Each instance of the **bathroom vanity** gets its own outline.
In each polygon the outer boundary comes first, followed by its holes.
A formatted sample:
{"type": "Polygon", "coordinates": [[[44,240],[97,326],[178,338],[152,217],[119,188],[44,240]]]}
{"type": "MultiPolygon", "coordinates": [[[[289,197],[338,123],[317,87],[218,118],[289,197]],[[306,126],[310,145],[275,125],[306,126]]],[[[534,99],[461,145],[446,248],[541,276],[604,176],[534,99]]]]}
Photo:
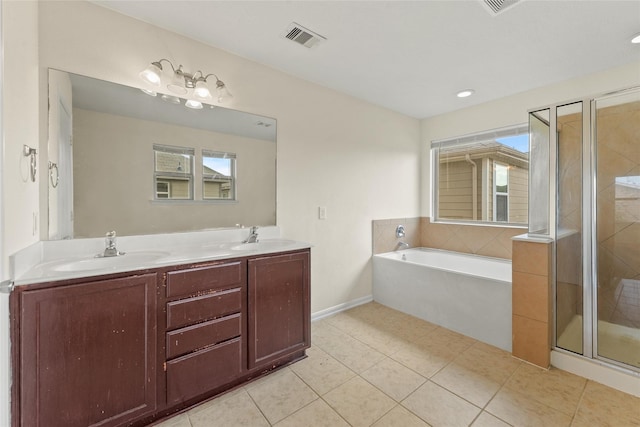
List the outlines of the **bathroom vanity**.
{"type": "Polygon", "coordinates": [[[310,344],[310,248],[293,245],[295,249],[240,254],[195,262],[183,262],[149,268],[147,263],[140,269],[18,285],[11,296],[13,379],[12,420],[14,426],[141,426],[186,408],[303,357],[310,344]]]}

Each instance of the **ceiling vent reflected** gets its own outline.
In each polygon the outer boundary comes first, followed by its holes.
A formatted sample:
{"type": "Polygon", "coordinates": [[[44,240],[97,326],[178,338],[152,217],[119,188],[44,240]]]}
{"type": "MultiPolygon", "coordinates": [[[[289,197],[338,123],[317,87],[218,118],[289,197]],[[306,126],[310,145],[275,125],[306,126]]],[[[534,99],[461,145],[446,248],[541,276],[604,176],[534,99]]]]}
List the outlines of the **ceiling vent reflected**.
{"type": "Polygon", "coordinates": [[[284,34],[284,37],[297,43],[308,48],[311,48],[315,46],[326,39],[326,38],[298,24],[294,22],[295,23],[290,24],[284,34]]]}
{"type": "Polygon", "coordinates": [[[489,12],[492,15],[496,15],[502,12],[516,4],[521,0],[481,0],[481,2],[489,12]]]}

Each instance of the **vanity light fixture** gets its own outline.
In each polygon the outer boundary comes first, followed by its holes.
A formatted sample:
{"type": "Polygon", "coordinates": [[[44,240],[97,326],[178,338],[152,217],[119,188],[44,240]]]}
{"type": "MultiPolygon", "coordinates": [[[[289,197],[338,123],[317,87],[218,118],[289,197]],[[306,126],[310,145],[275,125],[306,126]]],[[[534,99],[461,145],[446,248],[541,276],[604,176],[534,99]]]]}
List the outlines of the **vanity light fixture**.
{"type": "Polygon", "coordinates": [[[475,91],[472,89],[466,89],[457,93],[456,96],[460,98],[463,98],[471,96],[475,91]]]}
{"type": "MultiPolygon", "coordinates": [[[[206,74],[199,70],[192,74],[184,70],[182,65],[175,67],[172,62],[167,59],[161,59],[153,62],[139,74],[142,80],[155,87],[161,87],[163,84],[163,80],[166,80],[166,86],[170,91],[179,95],[186,95],[191,91],[194,98],[204,101],[210,100],[212,96],[207,80],[211,77],[215,78],[215,89],[217,93],[217,101],[222,103],[225,98],[232,97],[225,84],[214,73],[206,74]],[[170,75],[164,76],[163,62],[169,63],[171,69],[170,75]]],[[[169,74],[169,69],[166,73],[169,74]]]]}
{"type": "Polygon", "coordinates": [[[631,37],[631,43],[636,44],[640,44],[640,33],[638,33],[631,37]]]}

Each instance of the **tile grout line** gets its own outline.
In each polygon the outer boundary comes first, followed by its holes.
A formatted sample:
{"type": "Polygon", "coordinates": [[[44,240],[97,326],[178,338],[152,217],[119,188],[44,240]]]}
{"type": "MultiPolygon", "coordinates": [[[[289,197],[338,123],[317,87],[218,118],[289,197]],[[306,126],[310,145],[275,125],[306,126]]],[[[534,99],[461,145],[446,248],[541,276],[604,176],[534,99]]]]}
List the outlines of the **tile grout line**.
{"type": "MultiPolygon", "coordinates": [[[[486,404],[482,410],[484,411],[505,423],[512,426],[512,424],[501,418],[497,415],[487,410],[486,409],[499,393],[499,392],[503,390],[511,379],[516,373],[523,365],[521,360],[520,363],[513,371],[506,380],[502,383],[500,387],[486,404]]],[[[520,359],[515,359],[518,360],[520,359]]]]}
{"type": "Polygon", "coordinates": [[[576,419],[576,415],[578,414],[580,407],[585,396],[587,387],[589,383],[591,380],[587,379],[584,384],[583,389],[577,403],[576,407],[572,416],[570,426],[573,426],[576,419]]]}
{"type": "Polygon", "coordinates": [[[242,388],[244,392],[248,395],[254,405],[258,410],[265,420],[269,426],[273,426],[273,425],[269,420],[266,415],[257,403],[246,387],[247,386],[243,386],[242,388]]]}

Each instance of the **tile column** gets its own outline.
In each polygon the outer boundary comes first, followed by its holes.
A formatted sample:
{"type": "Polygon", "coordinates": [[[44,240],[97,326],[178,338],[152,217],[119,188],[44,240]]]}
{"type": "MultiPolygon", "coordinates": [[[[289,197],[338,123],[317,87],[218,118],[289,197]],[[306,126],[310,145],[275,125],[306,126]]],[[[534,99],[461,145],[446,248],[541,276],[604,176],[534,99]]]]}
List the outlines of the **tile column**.
{"type": "Polygon", "coordinates": [[[512,352],[513,356],[547,369],[550,365],[550,358],[553,320],[551,287],[551,269],[552,241],[544,241],[526,240],[516,236],[512,243],[512,352]]]}

